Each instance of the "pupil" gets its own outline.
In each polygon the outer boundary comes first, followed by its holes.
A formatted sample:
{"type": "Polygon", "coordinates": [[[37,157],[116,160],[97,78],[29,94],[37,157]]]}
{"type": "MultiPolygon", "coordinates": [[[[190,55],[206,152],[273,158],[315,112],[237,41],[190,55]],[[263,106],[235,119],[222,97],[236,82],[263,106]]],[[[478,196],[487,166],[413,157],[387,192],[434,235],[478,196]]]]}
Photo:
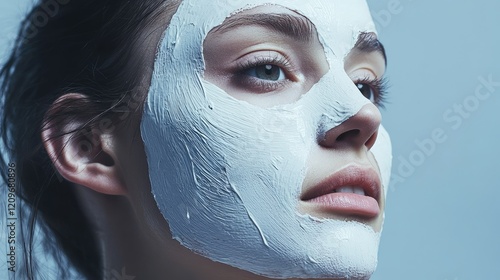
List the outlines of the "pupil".
{"type": "Polygon", "coordinates": [[[267,75],[271,75],[272,73],[273,66],[271,65],[267,65],[265,66],[266,72],[267,75]]]}
{"type": "Polygon", "coordinates": [[[256,72],[258,78],[261,79],[276,81],[279,79],[280,75],[280,68],[274,65],[273,65],[267,64],[269,65],[264,65],[256,68],[257,72],[257,74],[256,72]]]}
{"type": "Polygon", "coordinates": [[[357,84],[357,86],[359,90],[367,99],[371,99],[372,95],[371,88],[365,84],[357,84]]]}

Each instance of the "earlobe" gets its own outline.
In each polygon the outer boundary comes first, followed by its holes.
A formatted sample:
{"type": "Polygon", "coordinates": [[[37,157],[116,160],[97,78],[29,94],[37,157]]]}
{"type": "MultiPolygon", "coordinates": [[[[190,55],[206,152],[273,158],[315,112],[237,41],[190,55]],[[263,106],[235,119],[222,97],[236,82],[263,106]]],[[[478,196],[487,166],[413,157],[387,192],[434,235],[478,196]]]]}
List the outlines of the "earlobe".
{"type": "Polygon", "coordinates": [[[71,111],[68,111],[68,105],[75,101],[77,104],[88,103],[85,94],[65,94],[55,101],[49,109],[45,117],[41,134],[45,149],[58,172],[66,179],[74,183],[88,188],[100,193],[110,195],[126,195],[127,192],[123,178],[123,173],[117,160],[114,142],[116,140],[112,131],[99,129],[81,128],[86,122],[84,116],[70,115],[71,111]]]}

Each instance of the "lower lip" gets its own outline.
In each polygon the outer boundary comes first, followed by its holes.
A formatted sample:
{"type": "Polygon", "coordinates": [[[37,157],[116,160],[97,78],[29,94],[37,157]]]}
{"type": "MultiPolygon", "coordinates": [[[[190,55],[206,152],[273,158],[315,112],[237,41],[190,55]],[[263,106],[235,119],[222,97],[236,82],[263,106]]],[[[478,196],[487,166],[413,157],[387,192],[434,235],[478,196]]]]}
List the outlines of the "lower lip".
{"type": "Polygon", "coordinates": [[[336,214],[351,215],[364,216],[362,217],[372,218],[376,217],[380,212],[378,202],[374,198],[366,196],[356,194],[352,193],[331,193],[305,201],[320,206],[321,210],[329,212],[336,214]]]}

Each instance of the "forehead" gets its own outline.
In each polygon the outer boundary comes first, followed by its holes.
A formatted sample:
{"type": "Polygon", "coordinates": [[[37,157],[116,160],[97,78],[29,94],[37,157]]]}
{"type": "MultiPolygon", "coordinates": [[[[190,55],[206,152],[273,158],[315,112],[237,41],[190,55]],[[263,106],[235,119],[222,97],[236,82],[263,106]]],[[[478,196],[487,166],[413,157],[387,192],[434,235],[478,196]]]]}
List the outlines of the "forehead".
{"type": "Polygon", "coordinates": [[[333,38],[337,41],[335,45],[341,45],[339,42],[349,45],[352,48],[361,32],[376,32],[367,4],[365,0],[268,0],[184,0],[174,16],[177,17],[182,24],[188,24],[200,29],[202,35],[204,38],[211,29],[222,24],[227,18],[238,17],[250,14],[268,14],[272,13],[287,14],[299,17],[304,17],[314,25],[320,37],[328,41],[333,38]]]}
{"type": "MultiPolygon", "coordinates": [[[[373,28],[373,22],[367,4],[365,0],[330,0],[296,1],[283,1],[277,0],[273,1],[246,1],[247,5],[243,8],[236,9],[230,13],[229,17],[236,17],[247,14],[262,14],[271,13],[288,14],[298,16],[303,16],[315,24],[320,25],[327,25],[331,28],[335,26],[340,26],[358,28],[373,28]]],[[[231,9],[229,6],[227,10],[231,9]]]]}

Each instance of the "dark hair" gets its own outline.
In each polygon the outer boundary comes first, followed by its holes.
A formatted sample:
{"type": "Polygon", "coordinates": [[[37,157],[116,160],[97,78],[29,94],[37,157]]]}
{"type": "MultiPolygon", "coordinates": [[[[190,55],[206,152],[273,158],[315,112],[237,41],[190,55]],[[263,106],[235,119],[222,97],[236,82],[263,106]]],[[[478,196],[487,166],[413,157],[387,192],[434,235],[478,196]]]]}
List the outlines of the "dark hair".
{"type": "MultiPolygon", "coordinates": [[[[76,119],[83,124],[72,132],[94,127],[104,117],[114,118],[116,105],[132,96],[145,93],[133,90],[139,86],[141,69],[145,68],[141,53],[136,47],[147,26],[155,22],[166,12],[176,8],[179,1],[159,0],[138,0],[134,1],[112,0],[41,0],[36,3],[21,24],[14,48],[0,72],[2,106],[1,135],[12,162],[16,163],[16,174],[18,182],[16,193],[30,209],[31,217],[22,217],[22,228],[28,231],[29,240],[24,242],[26,279],[36,278],[31,251],[33,231],[37,217],[42,221],[44,232],[57,240],[57,246],[87,279],[98,279],[103,277],[100,265],[100,253],[89,222],[78,205],[78,201],[70,183],[58,175],[43,146],[41,131],[47,123],[66,123],[76,119]],[[47,117],[47,112],[56,99],[66,93],[82,93],[86,99],[70,100],[60,105],[61,110],[47,117]]],[[[6,182],[8,165],[2,158],[1,171],[6,182]]]]}

